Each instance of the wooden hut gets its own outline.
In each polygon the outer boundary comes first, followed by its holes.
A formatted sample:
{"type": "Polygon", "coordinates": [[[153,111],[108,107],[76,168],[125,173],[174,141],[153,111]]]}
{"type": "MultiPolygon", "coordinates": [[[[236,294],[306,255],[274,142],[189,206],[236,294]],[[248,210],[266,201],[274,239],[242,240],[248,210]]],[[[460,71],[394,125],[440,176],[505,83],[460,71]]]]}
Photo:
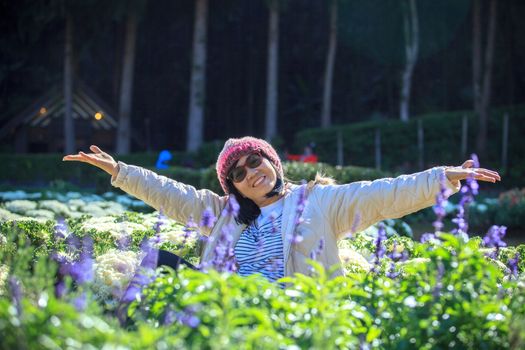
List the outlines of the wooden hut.
{"type": "MultiPolygon", "coordinates": [[[[12,117],[0,130],[0,142],[12,145],[8,147],[18,153],[64,152],[64,96],[62,87],[55,86],[36,100],[22,112],[12,117]]],[[[116,113],[91,89],[85,83],[76,80],[73,95],[73,116],[75,131],[76,149],[86,149],[92,144],[96,144],[106,149],[114,149],[117,125],[116,113]]]]}

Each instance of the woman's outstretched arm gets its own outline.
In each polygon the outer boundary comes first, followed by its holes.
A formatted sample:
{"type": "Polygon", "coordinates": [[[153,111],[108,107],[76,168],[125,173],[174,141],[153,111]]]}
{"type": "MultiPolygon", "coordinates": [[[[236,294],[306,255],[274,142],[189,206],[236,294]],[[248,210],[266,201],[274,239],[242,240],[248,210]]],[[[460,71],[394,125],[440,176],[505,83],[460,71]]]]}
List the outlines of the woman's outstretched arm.
{"type": "Polygon", "coordinates": [[[93,153],[80,152],[75,155],[66,155],[62,160],[67,161],[79,161],[93,165],[105,171],[112,176],[111,182],[113,186],[117,187],[143,201],[157,210],[161,210],[167,216],[185,224],[191,218],[198,223],[206,209],[210,208],[214,216],[218,216],[225,203],[225,197],[221,197],[210,190],[198,190],[193,187],[159,175],[152,171],[139,167],[126,164],[122,162],[117,162],[108,154],[96,146],[91,146],[90,149],[93,153]]]}
{"type": "Polygon", "coordinates": [[[499,173],[481,168],[472,168],[474,161],[468,160],[458,167],[437,167],[418,173],[391,178],[380,179],[373,181],[363,181],[342,185],[320,186],[315,192],[314,200],[316,200],[319,208],[324,208],[328,222],[332,227],[338,238],[342,238],[353,229],[360,231],[377,222],[385,219],[401,217],[435,204],[436,194],[440,191],[441,183],[453,193],[460,190],[460,180],[467,179],[470,175],[477,180],[491,182],[500,181],[499,173]]]}

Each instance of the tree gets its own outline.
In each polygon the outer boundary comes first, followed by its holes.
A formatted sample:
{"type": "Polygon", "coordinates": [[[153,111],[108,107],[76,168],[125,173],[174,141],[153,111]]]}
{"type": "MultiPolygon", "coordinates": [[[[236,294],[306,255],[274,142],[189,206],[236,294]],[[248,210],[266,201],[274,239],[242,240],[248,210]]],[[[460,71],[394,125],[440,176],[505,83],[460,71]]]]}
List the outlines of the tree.
{"type": "Polygon", "coordinates": [[[473,94],[474,110],[479,119],[479,130],[476,145],[476,149],[478,153],[484,153],[486,149],[487,137],[487,124],[490,104],[492,80],[492,71],[494,51],[494,44],[496,28],[497,8],[497,4],[496,0],[490,0],[490,4],[488,16],[487,43],[485,49],[485,54],[483,60],[482,51],[481,8],[481,0],[473,0],[473,50],[472,54],[473,78],[473,94]]]}
{"type": "Polygon", "coordinates": [[[331,106],[332,96],[333,74],[337,45],[337,24],[338,4],[338,0],[332,0],[330,8],[330,25],[329,42],[326,59],[326,63],[324,75],[323,94],[323,99],[321,115],[321,127],[327,127],[331,125],[331,106]]]}
{"type": "Polygon", "coordinates": [[[409,119],[410,114],[409,109],[410,105],[411,85],[412,77],[417,58],[419,46],[419,34],[418,15],[415,0],[404,0],[403,5],[404,34],[405,42],[405,55],[406,59],[405,68],[402,75],[400,101],[400,119],[406,123],[409,119]]]}
{"type": "Polygon", "coordinates": [[[269,0],[268,4],[269,8],[268,44],[267,75],[266,109],[265,128],[265,136],[266,140],[271,141],[277,134],[277,119],[278,97],[278,53],[279,31],[279,0],[269,0]]]}
{"type": "Polygon", "coordinates": [[[206,74],[206,53],[207,31],[208,0],[197,0],[195,7],[195,17],[193,39],[193,51],[190,90],[190,98],[187,131],[187,151],[195,151],[200,147],[203,141],[204,127],[205,88],[206,74]]]}
{"type": "Polygon", "coordinates": [[[64,152],[67,154],[75,153],[76,149],[75,144],[75,131],[73,119],[73,16],[70,11],[66,9],[65,19],[64,52],[64,72],[63,83],[64,105],[64,152]]]}
{"type": "Polygon", "coordinates": [[[116,153],[121,154],[128,154],[130,151],[131,129],[131,117],[134,71],[135,49],[136,43],[137,21],[137,14],[131,10],[127,17],[126,24],[124,50],[123,57],[121,81],[119,101],[119,119],[117,132],[116,153]]]}

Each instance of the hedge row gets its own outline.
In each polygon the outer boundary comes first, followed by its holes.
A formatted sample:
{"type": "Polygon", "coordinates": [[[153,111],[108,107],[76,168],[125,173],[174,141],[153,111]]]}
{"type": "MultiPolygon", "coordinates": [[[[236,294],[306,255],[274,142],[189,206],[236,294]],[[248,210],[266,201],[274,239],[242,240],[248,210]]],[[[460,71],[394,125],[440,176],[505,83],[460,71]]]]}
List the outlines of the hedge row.
{"type": "MultiPolygon", "coordinates": [[[[295,145],[298,150],[313,141],[316,145],[315,151],[321,161],[333,164],[337,163],[337,136],[340,131],[343,142],[343,151],[344,164],[349,164],[366,167],[375,167],[375,132],[379,129],[381,134],[382,168],[404,173],[418,170],[418,147],[417,122],[421,119],[424,131],[424,168],[436,165],[450,165],[461,164],[464,160],[461,154],[461,140],[463,115],[468,117],[467,157],[475,148],[479,123],[471,111],[452,112],[427,114],[406,123],[396,120],[381,120],[345,125],[339,125],[324,129],[319,128],[300,131],[296,134],[295,145]]],[[[525,107],[496,109],[491,112],[488,127],[488,143],[486,153],[478,156],[482,165],[500,170],[505,176],[507,187],[515,186],[521,183],[525,168],[525,107]],[[508,164],[508,170],[501,169],[503,115],[509,113],[508,164]]]]}
{"type": "MultiPolygon", "coordinates": [[[[23,186],[61,187],[67,190],[69,186],[90,187],[99,192],[109,191],[111,187],[108,174],[90,165],[80,163],[62,162],[62,155],[56,154],[21,155],[8,155],[2,154],[0,158],[0,162],[5,165],[0,175],[0,184],[11,186],[23,186]]],[[[284,162],[285,175],[291,180],[297,181],[314,179],[317,171],[333,178],[340,183],[345,183],[363,180],[372,180],[392,175],[390,173],[378,171],[371,169],[351,166],[345,167],[335,167],[321,163],[317,164],[292,163],[284,162]]],[[[214,167],[195,169],[178,166],[173,166],[163,170],[153,169],[156,159],[153,154],[137,154],[119,157],[119,159],[129,164],[136,164],[153,170],[160,174],[194,186],[198,188],[208,188],[218,193],[222,193],[214,167]]]]}

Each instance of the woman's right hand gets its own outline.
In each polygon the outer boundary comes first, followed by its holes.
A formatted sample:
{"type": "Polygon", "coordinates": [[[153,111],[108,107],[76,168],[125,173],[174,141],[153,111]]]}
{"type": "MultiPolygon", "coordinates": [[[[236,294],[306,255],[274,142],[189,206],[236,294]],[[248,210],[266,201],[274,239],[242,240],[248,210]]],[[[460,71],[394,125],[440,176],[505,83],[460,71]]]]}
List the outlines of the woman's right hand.
{"type": "Polygon", "coordinates": [[[85,153],[81,151],[75,155],[67,155],[63,157],[63,161],[78,161],[90,164],[95,166],[105,171],[114,177],[118,174],[118,163],[107,153],[102,151],[98,146],[92,145],[89,149],[94,153],[85,153]]]}

